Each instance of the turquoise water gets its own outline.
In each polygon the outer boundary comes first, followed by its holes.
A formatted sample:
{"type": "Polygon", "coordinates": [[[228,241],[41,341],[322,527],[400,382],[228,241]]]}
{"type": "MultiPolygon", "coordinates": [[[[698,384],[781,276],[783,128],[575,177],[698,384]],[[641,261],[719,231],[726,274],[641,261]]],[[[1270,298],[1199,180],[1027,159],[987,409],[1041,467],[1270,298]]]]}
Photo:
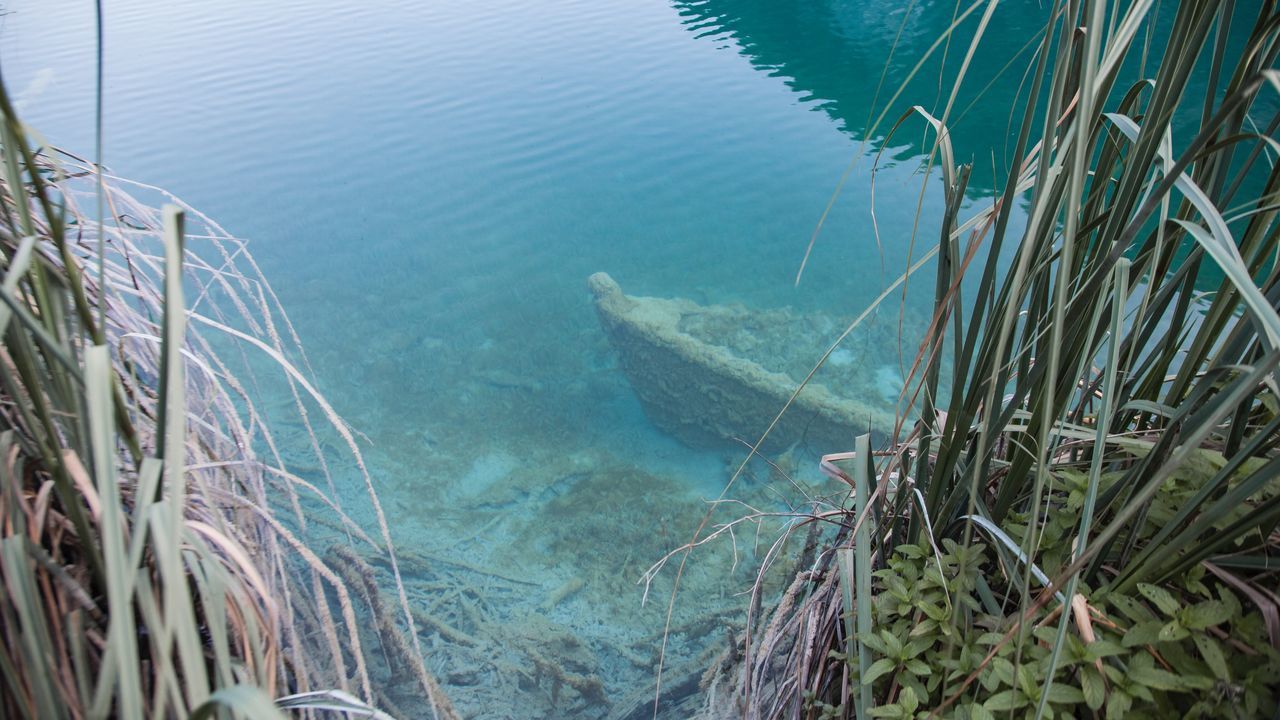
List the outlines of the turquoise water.
{"type": "MultiPolygon", "coordinates": [[[[434,610],[480,641],[464,647],[423,629],[430,664],[465,715],[482,717],[606,717],[651,683],[672,572],[661,573],[645,606],[638,578],[652,562],[684,541],[744,455],[741,447],[689,448],[649,423],[597,321],[585,283],[591,272],[608,271],[628,293],[822,316],[831,338],[932,241],[941,194],[934,183],[921,196],[920,122],[889,141],[865,128],[904,11],[892,2],[592,2],[152,3],[107,2],[105,162],[121,175],[163,186],[246,239],[301,334],[319,385],[339,412],[370,439],[366,450],[400,549],[417,557],[459,561],[484,572],[459,572],[468,615],[451,599],[434,610]],[[807,242],[844,171],[861,156],[828,217],[801,285],[792,284],[807,242]],[[600,680],[603,694],[566,690],[539,662],[548,658],[566,671],[600,680]],[[883,149],[872,217],[872,155],[883,149]],[[912,246],[916,207],[925,210],[912,246]]],[[[0,62],[27,120],[57,144],[92,153],[93,25],[90,4],[17,1],[0,20],[0,62]]],[[[748,529],[696,553],[677,604],[667,666],[694,666],[741,624],[746,592],[778,528],[748,529]]],[[[1006,107],[1017,91],[1024,61],[970,105],[989,73],[958,101],[957,154],[976,160],[975,188],[992,187],[1010,134],[1006,107]]],[[[808,493],[836,492],[815,471],[817,448],[801,446],[773,458],[797,483],[756,464],[733,495],[767,511],[793,507],[808,493]]],[[[1033,3],[1014,3],[996,13],[997,30],[977,62],[991,74],[1015,56],[1045,12],[1033,3]]],[[[953,5],[916,4],[889,65],[891,89],[953,17],[953,5]]],[[[868,402],[892,405],[901,348],[891,341],[896,305],[853,341],[878,361],[864,369],[880,385],[868,402]]],[[[927,67],[889,117],[914,103],[941,109],[937,64],[927,67]]],[[[425,609],[443,601],[438,591],[410,576],[410,595],[425,609]]],[[[351,487],[348,505],[363,520],[358,488],[351,487]]],[[[947,68],[957,67],[962,46],[947,51],[947,68]]]]}

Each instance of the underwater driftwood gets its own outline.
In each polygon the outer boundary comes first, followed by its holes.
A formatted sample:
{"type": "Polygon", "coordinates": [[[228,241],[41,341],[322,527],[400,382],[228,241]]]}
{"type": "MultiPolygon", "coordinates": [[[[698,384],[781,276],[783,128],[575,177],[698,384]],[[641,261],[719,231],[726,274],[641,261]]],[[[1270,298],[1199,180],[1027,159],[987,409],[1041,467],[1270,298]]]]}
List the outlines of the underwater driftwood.
{"type": "MultiPolygon", "coordinates": [[[[795,334],[804,334],[804,347],[819,348],[813,341],[823,334],[805,325],[805,318],[782,311],[753,312],[738,306],[701,306],[689,300],[627,296],[607,273],[595,273],[588,280],[600,321],[648,417],[658,428],[691,446],[715,446],[736,441],[754,444],[795,391],[805,374],[796,370],[817,361],[822,351],[809,351],[797,358],[795,334]],[[769,359],[760,362],[739,355],[743,349],[756,349],[769,359]],[[766,368],[767,364],[786,367],[790,373],[766,368]]],[[[891,403],[864,378],[874,377],[879,366],[846,354],[848,384],[853,391],[876,396],[868,402],[838,395],[821,382],[809,382],[770,434],[763,448],[776,451],[801,443],[822,453],[851,447],[854,436],[870,430],[881,434],[891,429],[894,419],[891,403]]]]}

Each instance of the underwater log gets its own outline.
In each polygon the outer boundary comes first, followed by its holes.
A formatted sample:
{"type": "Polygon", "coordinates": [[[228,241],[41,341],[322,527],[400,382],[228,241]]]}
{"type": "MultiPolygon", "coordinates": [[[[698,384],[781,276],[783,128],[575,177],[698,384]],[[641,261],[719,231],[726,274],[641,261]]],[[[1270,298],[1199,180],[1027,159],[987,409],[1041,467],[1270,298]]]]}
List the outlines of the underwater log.
{"type": "MultiPolygon", "coordinates": [[[[712,337],[695,335],[692,329],[741,326],[744,309],[721,306],[701,306],[689,300],[627,296],[609,275],[600,271],[587,279],[601,325],[620,360],[620,364],[652,424],[690,447],[720,447],[740,441],[753,446],[793,395],[801,380],[739,355],[712,337]]],[[[870,431],[877,435],[891,430],[895,415],[883,407],[841,396],[819,382],[810,382],[797,396],[761,448],[775,452],[800,443],[821,454],[850,448],[856,435],[870,431]]],[[[774,323],[784,332],[788,323],[774,323]]]]}

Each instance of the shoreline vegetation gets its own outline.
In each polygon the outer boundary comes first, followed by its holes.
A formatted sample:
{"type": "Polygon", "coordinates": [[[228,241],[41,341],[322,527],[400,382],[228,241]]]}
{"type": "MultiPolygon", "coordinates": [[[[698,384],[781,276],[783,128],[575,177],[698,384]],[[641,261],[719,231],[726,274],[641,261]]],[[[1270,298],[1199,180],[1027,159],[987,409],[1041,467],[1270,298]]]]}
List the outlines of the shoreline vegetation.
{"type": "MultiPolygon", "coordinates": [[[[956,96],[964,77],[996,3],[962,3],[956,17],[977,23],[973,37],[944,38],[966,53],[947,100],[935,113],[916,106],[894,121],[888,136],[922,121],[933,137],[923,170],[940,175],[946,210],[940,239],[931,247],[935,309],[931,328],[911,359],[895,441],[882,448],[861,436],[854,451],[826,456],[822,469],[850,487],[846,499],[798,516],[790,532],[799,537],[819,524],[838,528],[776,603],[753,598],[752,619],[723,664],[709,671],[704,718],[1273,717],[1280,687],[1280,598],[1276,557],[1280,516],[1280,261],[1278,126],[1280,15],[1276,6],[1192,1],[1177,4],[1171,36],[1156,36],[1154,3],[1054,2],[1023,80],[1026,103],[1010,109],[1017,139],[1001,190],[966,212],[969,172],[946,129],[956,96]],[[1018,204],[1027,224],[1012,222],[1018,204]]],[[[681,560],[717,526],[664,560],[681,560]]]]}
{"type": "Polygon", "coordinates": [[[35,718],[213,716],[223,707],[255,717],[284,717],[280,708],[384,717],[373,706],[394,706],[383,687],[374,686],[368,659],[380,654],[396,673],[390,682],[411,683],[437,718],[458,717],[422,658],[389,533],[353,433],[311,385],[308,363],[287,316],[245,247],[209,219],[159,190],[97,172],[92,163],[31,142],[0,85],[0,239],[4,268],[0,323],[4,387],[0,439],[0,502],[3,591],[0,595],[0,715],[35,718]],[[379,527],[373,537],[348,517],[338,501],[333,475],[356,469],[379,527]],[[363,555],[381,559],[389,566],[397,601],[384,601],[363,555]],[[301,464],[321,468],[328,487],[318,487],[293,472],[301,464]],[[284,449],[274,428],[300,427],[303,440],[284,449]],[[288,399],[268,404],[258,391],[265,385],[288,388],[288,399]],[[362,634],[356,608],[373,608],[375,632],[362,634]],[[142,192],[167,199],[162,210],[134,198],[142,192]],[[100,196],[105,223],[92,210],[100,196]]]}
{"type": "MultiPolygon", "coordinates": [[[[1205,0],[1178,3],[1170,37],[1154,37],[1154,2],[1053,2],[1027,68],[1025,104],[1011,109],[1016,163],[984,204],[967,192],[971,168],[946,131],[961,84],[986,80],[967,66],[997,3],[979,0],[959,5],[951,30],[928,53],[965,50],[947,103],[900,112],[895,94],[864,136],[928,129],[932,136],[923,175],[940,175],[945,208],[940,238],[876,302],[912,282],[934,286],[933,318],[907,369],[896,426],[823,458],[822,472],[848,489],[791,514],[766,554],[740,630],[730,626],[721,654],[667,669],[666,644],[683,577],[692,551],[780,513],[726,519],[717,500],[688,542],[655,561],[641,581],[672,580],[654,683],[613,699],[589,664],[570,666],[547,649],[553,626],[506,637],[534,666],[493,665],[518,694],[528,681],[591,716],[662,717],[699,705],[698,718],[1273,717],[1280,688],[1280,382],[1280,101],[1280,9],[1205,0]]],[[[400,568],[428,560],[396,550],[353,431],[314,388],[308,360],[286,314],[242,242],[162,190],[110,176],[88,161],[33,142],[0,82],[0,364],[0,715],[7,717],[419,717],[462,717],[425,661],[418,628],[428,627],[446,643],[480,647],[484,616],[463,628],[412,604],[400,568]],[[337,486],[365,488],[361,511],[342,505],[337,486]]],[[[547,611],[583,590],[578,577],[547,595],[547,611]]],[[[766,430],[728,482],[726,495],[770,436],[766,430]]],[[[859,324],[855,320],[816,362],[827,362],[859,324]]],[[[801,381],[772,426],[806,388],[801,381]]]]}

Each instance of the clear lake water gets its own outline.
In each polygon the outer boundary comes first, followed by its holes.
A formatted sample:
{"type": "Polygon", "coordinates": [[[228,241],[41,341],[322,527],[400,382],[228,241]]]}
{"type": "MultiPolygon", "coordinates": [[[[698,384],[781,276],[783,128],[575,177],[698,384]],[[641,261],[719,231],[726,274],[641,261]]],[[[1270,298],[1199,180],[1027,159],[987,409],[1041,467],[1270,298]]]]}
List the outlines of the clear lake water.
{"type": "MultiPolygon", "coordinates": [[[[886,142],[887,129],[911,103],[940,112],[947,100],[938,62],[927,63],[873,135],[865,130],[905,75],[952,20],[956,4],[872,1],[580,0],[443,2],[287,0],[275,3],[107,0],[105,162],[120,175],[166,188],[247,240],[305,344],[320,390],[368,442],[364,448],[400,551],[414,608],[447,620],[469,643],[420,626],[428,662],[466,717],[617,718],[651,691],[675,565],[659,573],[644,604],[643,571],[686,540],[746,454],[743,445],[689,448],[650,424],[597,320],[585,279],[605,270],[629,293],[824,319],[805,326],[816,349],[830,340],[935,240],[942,197],[935,177],[922,191],[925,125],[914,120],[886,142]],[[807,244],[843,174],[857,161],[827,215],[801,283],[793,283],[807,244]],[[450,587],[429,568],[450,567],[450,587]]],[[[88,156],[93,152],[93,7],[89,2],[14,0],[0,17],[0,68],[27,121],[53,142],[88,156]]],[[[706,662],[742,624],[752,583],[784,520],[749,525],[693,553],[677,596],[666,660],[670,678],[706,662]]],[[[974,161],[973,198],[994,186],[1014,136],[1008,113],[1029,61],[1021,52],[1048,11],[1036,2],[1003,3],[953,113],[957,157],[974,161]]],[[[873,387],[863,400],[891,406],[914,347],[895,340],[900,303],[919,316],[933,280],[928,268],[831,359],[843,369],[855,362],[873,387]]],[[[816,470],[820,448],[800,446],[749,467],[729,496],[769,513],[802,507],[806,497],[841,493],[816,470]]],[[[802,536],[785,547],[764,585],[774,593],[797,555],[802,536]]],[[[357,519],[370,521],[354,474],[340,490],[357,519]]],[[[957,39],[945,51],[945,75],[958,68],[966,43],[957,39]]],[[[391,694],[403,711],[417,713],[411,693],[391,694]]],[[[716,521],[744,513],[744,505],[722,509],[716,521]]]]}

